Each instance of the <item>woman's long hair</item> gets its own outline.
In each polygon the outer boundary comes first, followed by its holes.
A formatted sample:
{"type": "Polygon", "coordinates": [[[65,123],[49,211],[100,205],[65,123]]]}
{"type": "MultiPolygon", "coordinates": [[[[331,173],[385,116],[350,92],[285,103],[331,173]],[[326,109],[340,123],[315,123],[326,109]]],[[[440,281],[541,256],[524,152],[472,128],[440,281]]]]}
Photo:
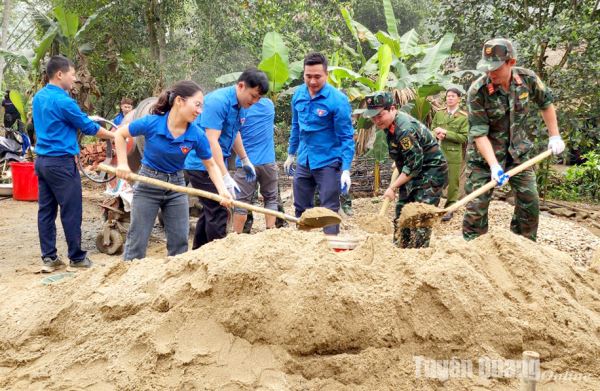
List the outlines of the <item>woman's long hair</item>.
{"type": "Polygon", "coordinates": [[[156,114],[163,115],[168,112],[172,108],[174,100],[178,96],[185,98],[191,97],[198,92],[202,92],[202,88],[195,82],[190,80],[184,80],[176,83],[166,90],[161,93],[156,103],[151,110],[151,114],[156,114]]]}

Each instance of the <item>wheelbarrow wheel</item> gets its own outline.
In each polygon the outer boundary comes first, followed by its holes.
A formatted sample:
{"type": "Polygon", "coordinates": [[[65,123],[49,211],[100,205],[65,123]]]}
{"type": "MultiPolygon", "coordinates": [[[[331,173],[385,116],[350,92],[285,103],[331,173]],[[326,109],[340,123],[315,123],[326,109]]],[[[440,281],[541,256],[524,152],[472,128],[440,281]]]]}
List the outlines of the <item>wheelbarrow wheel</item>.
{"type": "Polygon", "coordinates": [[[122,253],[123,249],[123,238],[120,232],[115,229],[111,229],[109,233],[109,243],[106,247],[104,244],[104,236],[103,231],[99,233],[96,238],[96,245],[99,251],[106,254],[111,255],[117,255],[122,253]]]}

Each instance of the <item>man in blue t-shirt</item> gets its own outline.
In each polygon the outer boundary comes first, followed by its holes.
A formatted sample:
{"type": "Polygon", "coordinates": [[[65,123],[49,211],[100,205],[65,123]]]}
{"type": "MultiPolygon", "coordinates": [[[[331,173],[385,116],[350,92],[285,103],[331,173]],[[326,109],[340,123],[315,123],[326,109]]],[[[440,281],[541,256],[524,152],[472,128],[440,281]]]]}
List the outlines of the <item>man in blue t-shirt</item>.
{"type": "MultiPolygon", "coordinates": [[[[206,95],[204,105],[204,109],[200,117],[196,120],[205,131],[210,144],[213,157],[220,169],[226,186],[233,197],[240,189],[227,170],[227,160],[231,155],[232,149],[241,159],[242,168],[248,173],[249,179],[256,176],[255,168],[246,153],[239,131],[242,125],[242,120],[245,116],[245,110],[257,102],[268,90],[269,86],[267,75],[255,68],[250,68],[243,72],[234,86],[227,87],[216,90],[206,95]]],[[[203,208],[196,227],[192,249],[196,249],[212,240],[224,238],[227,232],[228,211],[216,201],[200,198],[203,208]]],[[[190,151],[185,162],[185,167],[193,187],[215,193],[216,189],[209,177],[203,164],[194,151],[190,151]]]]}
{"type": "Polygon", "coordinates": [[[126,115],[133,110],[133,100],[129,98],[122,98],[120,105],[120,111],[118,115],[113,119],[113,123],[119,127],[122,123],[126,115]]]}
{"type": "MultiPolygon", "coordinates": [[[[256,174],[255,178],[251,178],[244,169],[240,159],[236,159],[236,171],[234,178],[240,189],[237,199],[250,204],[259,184],[260,184],[260,192],[263,196],[265,208],[278,211],[278,170],[275,161],[274,130],[274,123],[275,111],[273,102],[267,98],[261,98],[258,103],[251,106],[246,112],[240,132],[247,155],[254,165],[256,174]]],[[[235,207],[233,221],[233,230],[238,233],[242,233],[247,219],[247,210],[235,207]]],[[[275,227],[275,216],[265,216],[267,230],[275,227]]]]}
{"type": "Polygon", "coordinates": [[[81,181],[75,158],[80,152],[77,140],[77,129],[87,135],[94,135],[100,138],[113,138],[113,134],[100,126],[87,117],[68,93],[76,79],[73,62],[62,56],[52,56],[45,69],[50,82],[33,97],[33,118],[36,125],[37,140],[35,170],[38,177],[39,193],[38,227],[43,265],[42,271],[50,272],[65,265],[57,255],[56,242],[56,228],[55,221],[59,205],[61,220],[68,247],[68,256],[71,267],[90,267],[91,263],[85,251],[81,249],[82,195],[81,181]]]}
{"type": "MultiPolygon", "coordinates": [[[[304,60],[304,84],[297,89],[292,98],[292,124],[289,141],[288,154],[284,167],[287,174],[294,176],[293,181],[294,204],[296,217],[300,217],[305,210],[314,207],[314,191],[318,189],[321,206],[336,212],[340,209],[339,192],[349,192],[351,182],[350,169],[355,147],[353,137],[354,131],[352,126],[351,109],[347,96],[327,83],[327,60],[321,53],[309,53],[304,60]],[[297,169],[292,168],[297,159],[297,169]]],[[[339,233],[339,225],[324,227],[325,234],[335,235],[339,233]]]]}

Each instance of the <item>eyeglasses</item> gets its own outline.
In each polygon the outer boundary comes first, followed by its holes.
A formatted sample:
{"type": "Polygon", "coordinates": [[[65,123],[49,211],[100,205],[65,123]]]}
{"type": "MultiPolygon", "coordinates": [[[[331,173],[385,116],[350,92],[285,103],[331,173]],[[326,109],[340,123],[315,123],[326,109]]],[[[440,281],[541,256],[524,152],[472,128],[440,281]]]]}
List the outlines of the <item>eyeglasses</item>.
{"type": "Polygon", "coordinates": [[[505,46],[497,45],[493,45],[495,46],[485,46],[484,49],[484,53],[486,57],[491,57],[491,56],[503,58],[508,56],[508,48],[505,46]]]}
{"type": "MultiPolygon", "coordinates": [[[[203,102],[199,101],[197,101],[193,102],[193,103],[196,108],[198,108],[202,109],[203,107],[203,102]]],[[[183,101],[187,101],[188,99],[189,98],[180,97],[183,101]]]]}

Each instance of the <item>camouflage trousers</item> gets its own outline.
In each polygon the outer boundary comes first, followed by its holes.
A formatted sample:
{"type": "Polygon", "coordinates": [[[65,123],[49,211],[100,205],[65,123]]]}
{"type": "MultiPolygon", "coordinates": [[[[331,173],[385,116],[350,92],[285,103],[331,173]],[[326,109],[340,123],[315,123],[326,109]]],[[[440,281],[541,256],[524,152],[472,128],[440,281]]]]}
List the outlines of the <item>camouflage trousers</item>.
{"type": "MultiPolygon", "coordinates": [[[[534,241],[536,241],[539,218],[539,197],[537,189],[535,170],[530,168],[508,179],[515,196],[515,207],[510,226],[511,231],[534,241]]],[[[470,240],[488,232],[488,208],[493,193],[493,189],[467,204],[463,221],[463,236],[466,240],[470,240]]],[[[465,185],[465,193],[469,194],[486,184],[491,179],[489,167],[483,167],[475,165],[467,165],[467,179],[465,185]]],[[[505,171],[513,168],[509,166],[505,171]]]]}
{"type": "Polygon", "coordinates": [[[416,179],[413,179],[405,185],[400,187],[398,200],[396,206],[394,225],[394,244],[399,247],[404,248],[415,248],[428,247],[432,231],[431,228],[407,228],[398,226],[398,219],[404,206],[409,203],[418,202],[438,206],[442,195],[443,189],[447,184],[448,180],[448,167],[446,165],[433,172],[424,174],[422,178],[417,179],[418,182],[412,183],[416,179]]]}

